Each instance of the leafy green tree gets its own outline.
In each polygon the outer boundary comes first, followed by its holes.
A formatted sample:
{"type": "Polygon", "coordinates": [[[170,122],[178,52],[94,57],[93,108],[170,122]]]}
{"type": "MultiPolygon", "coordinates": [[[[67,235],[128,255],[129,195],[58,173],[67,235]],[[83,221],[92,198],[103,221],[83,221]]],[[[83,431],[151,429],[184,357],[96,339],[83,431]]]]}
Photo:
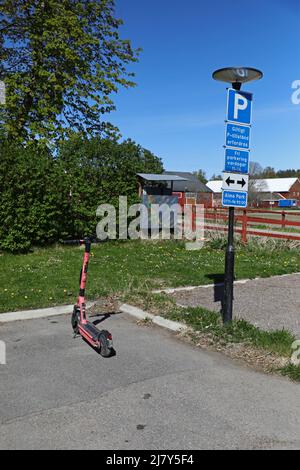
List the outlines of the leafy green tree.
{"type": "Polygon", "coordinates": [[[206,172],[204,170],[200,169],[198,171],[194,171],[193,174],[197,177],[199,181],[205,184],[208,182],[206,175],[206,172]]]}
{"type": "Polygon", "coordinates": [[[129,205],[135,203],[140,202],[138,198],[138,189],[136,173],[161,173],[163,169],[161,160],[154,155],[148,150],[144,149],[131,140],[127,140],[120,144],[115,141],[107,139],[94,138],[89,140],[77,136],[62,144],[58,156],[57,161],[62,167],[67,177],[67,181],[65,197],[69,197],[69,213],[65,225],[67,231],[74,236],[81,236],[95,232],[97,222],[96,209],[101,204],[109,203],[118,208],[119,202],[119,196],[127,196],[129,205]]]}
{"type": "Polygon", "coordinates": [[[139,50],[133,50],[129,40],[120,39],[119,28],[123,21],[115,17],[115,0],[2,0],[0,7],[0,79],[5,81],[7,93],[6,98],[6,105],[2,110],[2,122],[7,135],[22,142],[35,140],[50,143],[59,138],[68,137],[70,132],[79,132],[86,136],[99,135],[104,136],[114,134],[117,129],[100,117],[115,109],[112,96],[121,87],[134,87],[133,74],[127,71],[128,64],[137,62],[139,50]]]}
{"type": "Polygon", "coordinates": [[[286,170],[280,170],[276,172],[276,177],[280,178],[283,177],[295,177],[300,178],[300,169],[288,169],[286,170]]]}
{"type": "Polygon", "coordinates": [[[268,166],[266,167],[265,167],[261,175],[264,178],[275,178],[277,176],[277,172],[276,171],[273,167],[268,166]]]}
{"type": "Polygon", "coordinates": [[[214,180],[212,181],[217,180],[222,180],[222,175],[218,174],[220,175],[213,174],[211,177],[211,180],[214,180]]]}

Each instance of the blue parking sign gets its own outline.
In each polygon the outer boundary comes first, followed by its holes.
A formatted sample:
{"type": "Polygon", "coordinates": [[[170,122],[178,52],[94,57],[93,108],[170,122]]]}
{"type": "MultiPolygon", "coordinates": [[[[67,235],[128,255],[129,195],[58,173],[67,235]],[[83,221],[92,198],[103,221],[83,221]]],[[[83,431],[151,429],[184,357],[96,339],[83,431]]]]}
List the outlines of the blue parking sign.
{"type": "Polygon", "coordinates": [[[248,126],[236,124],[228,123],[226,125],[226,139],[225,143],[226,147],[235,147],[233,148],[248,150],[250,147],[250,127],[248,126]]]}
{"type": "Polygon", "coordinates": [[[253,95],[250,93],[242,91],[238,91],[233,89],[229,89],[227,97],[227,115],[226,119],[229,121],[246,125],[251,125],[252,103],[252,99],[253,95]]]}
{"type": "Polygon", "coordinates": [[[246,208],[247,204],[248,192],[244,191],[223,190],[222,195],[222,206],[225,207],[229,207],[246,208]]]}
{"type": "Polygon", "coordinates": [[[225,172],[237,172],[243,174],[249,173],[249,151],[245,150],[239,150],[232,148],[226,148],[225,153],[225,166],[224,168],[225,172]]]}

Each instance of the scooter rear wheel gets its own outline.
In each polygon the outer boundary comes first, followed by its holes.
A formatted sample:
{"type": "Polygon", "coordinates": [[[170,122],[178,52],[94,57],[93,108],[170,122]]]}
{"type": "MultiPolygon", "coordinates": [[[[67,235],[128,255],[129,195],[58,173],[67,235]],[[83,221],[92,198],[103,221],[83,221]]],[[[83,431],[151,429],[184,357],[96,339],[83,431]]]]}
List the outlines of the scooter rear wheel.
{"type": "Polygon", "coordinates": [[[110,357],[112,354],[113,349],[112,338],[111,334],[106,330],[102,330],[99,334],[98,339],[100,344],[100,348],[99,351],[102,357],[110,357]]]}

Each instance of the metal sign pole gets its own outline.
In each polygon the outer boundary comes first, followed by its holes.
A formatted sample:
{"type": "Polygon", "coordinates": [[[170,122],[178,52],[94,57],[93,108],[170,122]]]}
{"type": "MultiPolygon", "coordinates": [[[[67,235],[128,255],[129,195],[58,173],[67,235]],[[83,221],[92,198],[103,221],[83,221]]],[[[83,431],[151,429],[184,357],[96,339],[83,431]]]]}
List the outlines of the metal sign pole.
{"type": "MultiPolygon", "coordinates": [[[[234,219],[235,211],[234,207],[229,207],[228,214],[228,239],[225,258],[225,268],[224,291],[224,297],[222,309],[223,323],[226,324],[232,322],[233,314],[233,304],[234,282],[235,249],[234,248],[234,219]]],[[[232,88],[238,91],[241,89],[241,83],[237,82],[232,84],[232,88]]]]}
{"type": "Polygon", "coordinates": [[[224,299],[222,309],[223,320],[224,324],[232,322],[233,302],[234,273],[235,252],[234,247],[234,217],[235,211],[234,207],[229,207],[228,234],[228,240],[225,259],[225,268],[224,291],[224,299]]]}
{"type": "Polygon", "coordinates": [[[242,83],[260,79],[263,75],[261,71],[248,67],[229,67],[217,70],[212,75],[214,79],[222,82],[231,83],[232,88],[227,91],[227,104],[225,142],[225,171],[223,171],[222,194],[222,207],[229,207],[228,220],[228,241],[226,250],[225,265],[224,292],[222,306],[222,313],[224,325],[232,322],[233,311],[234,269],[235,258],[234,239],[234,223],[235,207],[243,208],[247,208],[249,174],[249,161],[252,106],[252,93],[244,92],[240,92],[242,83]]]}

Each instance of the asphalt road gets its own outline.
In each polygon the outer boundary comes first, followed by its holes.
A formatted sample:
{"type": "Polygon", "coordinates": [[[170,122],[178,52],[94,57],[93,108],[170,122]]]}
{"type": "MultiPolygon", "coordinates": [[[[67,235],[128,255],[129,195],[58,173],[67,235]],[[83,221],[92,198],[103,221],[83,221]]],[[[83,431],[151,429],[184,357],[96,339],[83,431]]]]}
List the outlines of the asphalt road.
{"type": "Polygon", "coordinates": [[[170,333],[157,327],[138,326],[133,320],[122,314],[109,318],[102,324],[113,332],[117,355],[107,360],[98,355],[79,338],[72,338],[68,316],[9,323],[0,325],[0,337],[7,342],[7,365],[0,365],[0,449],[101,449],[114,450],[137,449],[158,450],[223,449],[300,448],[300,386],[279,377],[267,376],[244,367],[219,354],[203,351],[183,342],[170,333]]]}

